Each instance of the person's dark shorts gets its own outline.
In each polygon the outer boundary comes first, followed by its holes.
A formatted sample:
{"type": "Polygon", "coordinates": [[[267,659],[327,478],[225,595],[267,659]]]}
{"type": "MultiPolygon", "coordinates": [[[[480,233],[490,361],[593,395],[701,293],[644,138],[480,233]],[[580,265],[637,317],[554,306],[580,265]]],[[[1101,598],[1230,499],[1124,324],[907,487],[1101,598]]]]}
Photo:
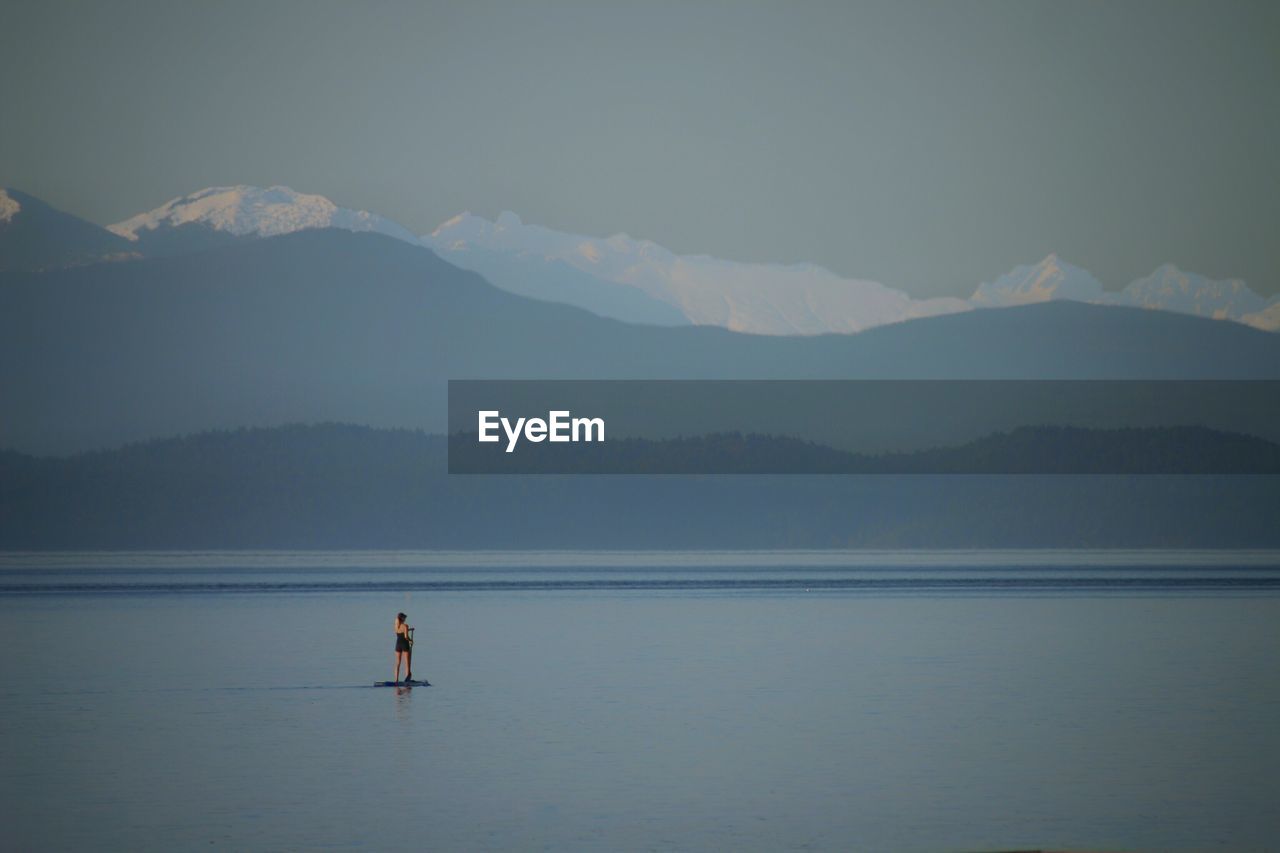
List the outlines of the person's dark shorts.
{"type": "Polygon", "coordinates": [[[402,636],[396,638],[395,650],[397,653],[410,651],[410,645],[406,639],[402,636]]]}

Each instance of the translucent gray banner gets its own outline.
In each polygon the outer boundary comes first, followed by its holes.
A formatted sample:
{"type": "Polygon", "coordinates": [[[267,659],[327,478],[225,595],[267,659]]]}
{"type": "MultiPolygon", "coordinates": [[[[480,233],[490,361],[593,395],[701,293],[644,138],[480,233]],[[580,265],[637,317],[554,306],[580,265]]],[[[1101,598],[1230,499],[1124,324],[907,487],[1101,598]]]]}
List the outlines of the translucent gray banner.
{"type": "Polygon", "coordinates": [[[456,474],[942,474],[1280,474],[1280,381],[950,381],[946,380],[746,381],[454,380],[449,383],[449,471],[456,474]]]}

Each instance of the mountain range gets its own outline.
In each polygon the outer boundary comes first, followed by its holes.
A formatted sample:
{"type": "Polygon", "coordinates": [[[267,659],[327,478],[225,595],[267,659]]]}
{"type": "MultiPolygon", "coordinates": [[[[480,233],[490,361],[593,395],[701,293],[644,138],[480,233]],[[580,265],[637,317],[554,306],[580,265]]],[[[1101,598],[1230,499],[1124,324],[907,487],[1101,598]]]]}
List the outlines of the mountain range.
{"type": "MultiPolygon", "coordinates": [[[[339,207],[322,196],[299,193],[285,187],[209,187],[107,227],[120,241],[99,234],[89,247],[68,246],[63,262],[68,265],[94,258],[167,255],[307,229],[328,228],[379,233],[429,248],[453,264],[479,273],[494,285],[519,295],[577,306],[604,317],[652,325],[713,325],[741,332],[782,335],[848,333],[929,316],[1062,300],[1146,308],[1235,321],[1266,330],[1280,330],[1280,295],[1266,300],[1238,279],[1216,280],[1166,264],[1119,290],[1109,291],[1091,274],[1052,255],[978,285],[971,297],[918,299],[902,291],[874,281],[842,277],[818,265],[742,263],[700,255],[678,255],[653,242],[619,234],[605,238],[577,235],[526,223],[509,211],[492,221],[465,212],[420,238],[384,216],[339,207]]],[[[26,195],[0,193],[0,247],[8,220],[21,221],[21,207],[52,210],[26,195]]],[[[41,268],[58,265],[57,255],[28,250],[4,258],[7,268],[41,268]]]]}
{"type": "MultiPolygon", "coordinates": [[[[443,440],[385,428],[444,431],[449,378],[701,379],[986,378],[1280,379],[1280,336],[1245,325],[1164,311],[1053,298],[886,323],[851,334],[764,335],[690,322],[680,300],[684,262],[650,244],[620,239],[598,259],[623,271],[632,250],[653,257],[645,288],[595,275],[562,258],[540,260],[536,277],[521,250],[429,247],[385,221],[281,190],[209,192],[108,231],[11,190],[0,197],[0,455],[0,547],[764,547],[1109,545],[1227,547],[1275,544],[1275,477],[972,478],[968,477],[841,478],[453,477],[443,475],[443,440]],[[509,276],[507,291],[451,261],[481,253],[509,276]],[[358,423],[341,429],[283,425],[358,423]],[[599,315],[612,310],[642,324],[599,315]]],[[[1030,270],[986,291],[1078,292],[1030,270]]],[[[871,285],[863,289],[885,305],[911,303],[871,285]]]]}
{"type": "Polygon", "coordinates": [[[33,452],[68,452],[211,428],[331,421],[443,430],[448,378],[696,379],[989,378],[1280,379],[1280,337],[1245,326],[1159,311],[1061,301],[936,316],[874,328],[854,335],[778,336],[742,334],[710,326],[665,327],[618,322],[573,306],[531,299],[502,290],[418,244],[379,233],[315,228],[262,238],[233,235],[222,245],[182,253],[0,275],[0,399],[5,400],[0,445],[33,452]]]}
{"type": "MultiPolygon", "coordinates": [[[[969,298],[916,299],[902,291],[873,281],[844,278],[816,264],[749,264],[698,255],[677,255],[660,246],[622,234],[602,239],[569,234],[523,223],[514,213],[503,213],[493,222],[468,214],[452,218],[420,240],[452,263],[481,272],[498,286],[546,299],[531,284],[547,278],[547,264],[560,263],[607,282],[629,286],[677,308],[688,323],[718,326],[737,331],[765,334],[849,333],[927,316],[1060,300],[1147,308],[1236,321],[1267,330],[1280,329],[1280,295],[1267,301],[1238,280],[1215,281],[1168,264],[1116,292],[1109,292],[1087,271],[1063,262],[1053,253],[1034,265],[1020,266],[991,282],[980,284],[969,298]],[[496,267],[494,256],[506,259],[507,268],[496,267]]],[[[635,320],[620,313],[605,314],[626,320],[635,320]]]]}

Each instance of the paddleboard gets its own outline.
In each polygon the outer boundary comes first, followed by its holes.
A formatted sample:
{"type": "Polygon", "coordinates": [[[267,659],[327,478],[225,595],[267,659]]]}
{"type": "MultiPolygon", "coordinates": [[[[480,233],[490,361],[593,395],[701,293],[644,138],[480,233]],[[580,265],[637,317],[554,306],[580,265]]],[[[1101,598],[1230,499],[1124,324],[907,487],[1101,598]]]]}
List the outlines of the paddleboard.
{"type": "Polygon", "coordinates": [[[379,687],[397,687],[430,686],[430,682],[423,680],[415,680],[406,682],[397,682],[388,681],[376,682],[372,686],[379,687]]]}

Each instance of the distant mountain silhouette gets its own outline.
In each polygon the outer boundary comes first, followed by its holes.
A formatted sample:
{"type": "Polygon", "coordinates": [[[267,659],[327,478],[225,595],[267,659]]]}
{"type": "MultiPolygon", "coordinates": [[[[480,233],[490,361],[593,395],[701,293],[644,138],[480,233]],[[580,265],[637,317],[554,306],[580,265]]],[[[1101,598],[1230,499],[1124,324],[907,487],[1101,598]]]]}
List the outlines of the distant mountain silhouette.
{"type": "Polygon", "coordinates": [[[441,253],[441,257],[458,266],[480,274],[488,281],[509,292],[526,297],[580,307],[600,316],[628,322],[664,326],[687,326],[691,323],[677,307],[654,298],[640,289],[589,275],[562,260],[478,250],[441,253]]]}
{"type": "Polygon", "coordinates": [[[949,547],[1280,547],[1280,476],[869,476],[445,476],[445,439],[417,432],[330,424],[203,433],[64,458],[40,458],[0,451],[0,549],[167,548],[757,548],[949,547]]]}
{"type": "Polygon", "coordinates": [[[0,189],[0,272],[54,269],[137,255],[135,248],[126,240],[95,224],[55,209],[39,199],[14,189],[0,189]]]}
{"type": "Polygon", "coordinates": [[[744,335],[707,327],[657,328],[606,320],[578,308],[519,298],[443,261],[427,249],[378,234],[312,229],[171,257],[0,276],[0,395],[7,407],[0,425],[0,446],[56,453],[209,428],[328,420],[442,430],[447,378],[1280,378],[1280,337],[1235,324],[1138,309],[1058,302],[921,319],[848,336],[785,337],[744,335]]]}
{"type": "Polygon", "coordinates": [[[1029,426],[991,435],[954,448],[939,448],[915,453],[853,458],[849,464],[849,471],[894,471],[906,473],[927,473],[1188,474],[1257,474],[1280,475],[1280,445],[1254,436],[1193,426],[1142,428],[1099,429],[1053,426],[1029,426]]]}
{"type": "Polygon", "coordinates": [[[784,474],[1280,474],[1280,445],[1254,436],[1194,426],[1104,429],[1052,426],[1028,426],[990,435],[961,445],[908,452],[869,454],[849,452],[789,436],[725,433],[665,439],[621,438],[593,444],[524,443],[512,454],[500,444],[478,444],[474,434],[458,434],[450,438],[450,471],[475,473],[784,474]]]}

